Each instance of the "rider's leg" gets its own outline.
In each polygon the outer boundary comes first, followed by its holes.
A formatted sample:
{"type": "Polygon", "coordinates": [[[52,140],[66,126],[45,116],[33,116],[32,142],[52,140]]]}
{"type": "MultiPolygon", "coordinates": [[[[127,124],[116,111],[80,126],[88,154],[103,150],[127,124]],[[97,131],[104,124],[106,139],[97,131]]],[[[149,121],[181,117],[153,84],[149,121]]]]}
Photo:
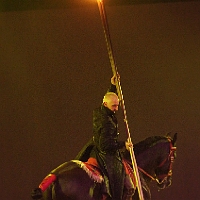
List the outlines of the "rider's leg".
{"type": "Polygon", "coordinates": [[[132,200],[132,196],[133,196],[135,192],[135,188],[136,189],[134,184],[131,178],[128,174],[126,174],[124,182],[124,189],[123,200],[132,200]]]}

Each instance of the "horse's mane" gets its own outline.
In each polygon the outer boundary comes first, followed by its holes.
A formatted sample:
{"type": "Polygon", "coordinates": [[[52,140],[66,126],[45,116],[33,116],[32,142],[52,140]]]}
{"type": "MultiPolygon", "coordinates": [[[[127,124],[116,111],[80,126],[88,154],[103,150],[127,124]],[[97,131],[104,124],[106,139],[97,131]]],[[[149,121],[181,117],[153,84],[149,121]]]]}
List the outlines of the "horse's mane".
{"type": "Polygon", "coordinates": [[[157,144],[161,142],[165,142],[168,141],[168,137],[162,136],[153,136],[146,138],[146,139],[135,144],[134,145],[135,154],[140,154],[140,153],[145,151],[151,147],[152,147],[157,144]]]}

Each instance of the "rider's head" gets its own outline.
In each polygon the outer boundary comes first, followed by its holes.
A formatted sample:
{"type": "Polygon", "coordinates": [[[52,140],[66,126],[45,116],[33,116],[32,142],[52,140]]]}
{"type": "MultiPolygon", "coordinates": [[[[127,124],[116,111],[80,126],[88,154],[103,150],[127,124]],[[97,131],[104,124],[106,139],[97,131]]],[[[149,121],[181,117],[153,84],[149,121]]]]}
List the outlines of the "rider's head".
{"type": "Polygon", "coordinates": [[[109,109],[114,112],[118,110],[119,102],[118,96],[114,93],[113,92],[109,92],[107,93],[106,93],[103,99],[103,105],[109,109]]]}

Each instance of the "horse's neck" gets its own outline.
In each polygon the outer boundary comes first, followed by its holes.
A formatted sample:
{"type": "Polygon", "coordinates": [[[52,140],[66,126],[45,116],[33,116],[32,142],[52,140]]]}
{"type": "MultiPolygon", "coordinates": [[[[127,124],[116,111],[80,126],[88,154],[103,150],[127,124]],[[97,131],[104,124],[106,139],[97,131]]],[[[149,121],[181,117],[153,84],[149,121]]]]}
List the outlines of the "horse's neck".
{"type": "Polygon", "coordinates": [[[142,153],[137,156],[137,163],[138,167],[150,174],[152,174],[154,171],[156,164],[156,162],[155,155],[152,154],[146,151],[142,153]]]}
{"type": "Polygon", "coordinates": [[[162,160],[162,157],[166,155],[168,152],[167,153],[168,144],[165,142],[160,142],[151,147],[138,155],[137,156],[137,165],[148,173],[153,175],[156,168],[158,167],[160,160],[162,160]]]}

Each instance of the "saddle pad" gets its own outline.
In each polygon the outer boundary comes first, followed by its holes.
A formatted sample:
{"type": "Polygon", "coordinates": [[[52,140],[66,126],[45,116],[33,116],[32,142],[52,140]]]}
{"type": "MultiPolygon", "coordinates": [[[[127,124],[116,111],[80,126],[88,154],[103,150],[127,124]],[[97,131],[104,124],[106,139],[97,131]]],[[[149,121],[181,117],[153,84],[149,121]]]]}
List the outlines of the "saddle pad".
{"type": "Polygon", "coordinates": [[[91,179],[98,183],[102,183],[104,180],[102,175],[101,174],[100,170],[95,166],[86,162],[84,162],[77,160],[73,160],[71,161],[75,163],[86,172],[91,179]]]}

